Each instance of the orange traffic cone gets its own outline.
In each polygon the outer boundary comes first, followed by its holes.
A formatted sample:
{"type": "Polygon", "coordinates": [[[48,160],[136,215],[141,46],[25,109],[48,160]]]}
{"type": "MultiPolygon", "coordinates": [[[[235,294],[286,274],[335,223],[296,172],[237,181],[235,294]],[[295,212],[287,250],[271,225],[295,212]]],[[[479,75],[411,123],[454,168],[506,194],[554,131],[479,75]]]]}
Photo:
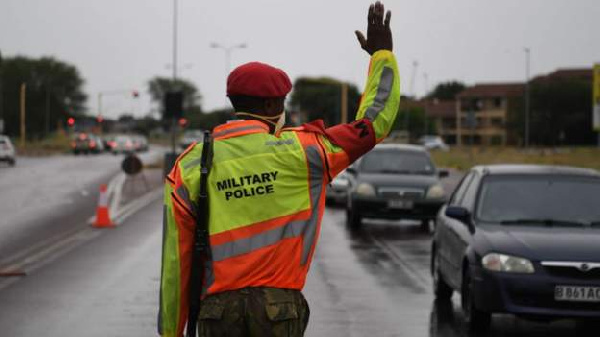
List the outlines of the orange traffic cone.
{"type": "Polygon", "coordinates": [[[108,198],[107,187],[104,183],[100,187],[100,194],[97,209],[95,221],[94,221],[92,226],[97,228],[112,227],[116,225],[111,221],[109,213],[108,204],[108,198]]]}

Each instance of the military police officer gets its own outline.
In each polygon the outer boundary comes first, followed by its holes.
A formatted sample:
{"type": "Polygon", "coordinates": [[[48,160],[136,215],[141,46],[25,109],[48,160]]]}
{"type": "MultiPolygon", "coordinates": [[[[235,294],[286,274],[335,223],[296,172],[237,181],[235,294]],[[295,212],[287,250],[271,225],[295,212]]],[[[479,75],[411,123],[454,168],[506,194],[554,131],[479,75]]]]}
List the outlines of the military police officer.
{"type": "Polygon", "coordinates": [[[325,187],[334,177],[387,136],[396,118],[400,97],[400,80],[392,46],[390,24],[391,14],[379,1],[369,7],[367,35],[355,32],[361,47],[371,55],[366,85],[355,121],[327,128],[321,120],[293,128],[285,128],[284,101],[292,86],[287,74],[280,69],[258,62],[248,63],[233,70],[227,79],[227,94],[239,119],[216,127],[212,133],[212,165],[207,181],[209,215],[208,226],[210,253],[203,261],[203,279],[197,284],[188,284],[196,221],[198,214],[201,144],[192,144],[178,159],[165,184],[164,226],[159,323],[159,333],[164,336],[182,336],[187,320],[190,288],[199,287],[202,300],[198,317],[198,335],[203,336],[302,336],[308,323],[309,307],[301,292],[305,282],[319,234],[325,203],[325,187]]]}

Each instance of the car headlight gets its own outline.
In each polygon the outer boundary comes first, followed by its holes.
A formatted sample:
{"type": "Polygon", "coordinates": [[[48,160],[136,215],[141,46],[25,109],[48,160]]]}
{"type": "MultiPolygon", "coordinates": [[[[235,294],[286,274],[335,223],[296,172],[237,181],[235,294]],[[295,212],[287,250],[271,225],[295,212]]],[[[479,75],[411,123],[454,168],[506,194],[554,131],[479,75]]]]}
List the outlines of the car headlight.
{"type": "Polygon", "coordinates": [[[370,184],[366,183],[362,183],[358,185],[355,192],[360,195],[367,196],[373,196],[376,194],[375,191],[374,187],[370,184]]]}
{"type": "Polygon", "coordinates": [[[485,269],[492,271],[512,273],[519,273],[532,274],[535,270],[532,263],[528,259],[507,255],[495,253],[491,253],[486,255],[482,259],[482,264],[485,269]]]}
{"type": "Polygon", "coordinates": [[[445,192],[442,185],[440,184],[435,184],[428,189],[426,196],[427,199],[439,199],[444,197],[445,196],[445,192]]]}

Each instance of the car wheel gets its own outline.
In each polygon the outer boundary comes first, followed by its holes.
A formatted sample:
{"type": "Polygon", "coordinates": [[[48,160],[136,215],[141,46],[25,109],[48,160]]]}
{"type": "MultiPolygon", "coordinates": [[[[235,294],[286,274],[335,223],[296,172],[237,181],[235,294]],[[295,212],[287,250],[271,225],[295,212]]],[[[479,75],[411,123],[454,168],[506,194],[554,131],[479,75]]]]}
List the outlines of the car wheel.
{"type": "Polygon", "coordinates": [[[465,321],[471,331],[476,331],[481,332],[489,330],[491,323],[491,313],[485,312],[478,309],[475,304],[473,292],[473,285],[472,278],[468,269],[464,271],[463,282],[461,292],[461,303],[465,321]]]}
{"type": "Polygon", "coordinates": [[[8,164],[10,165],[8,166],[14,167],[16,164],[16,160],[14,159],[9,159],[8,164]]]}
{"type": "Polygon", "coordinates": [[[358,229],[361,227],[362,223],[362,217],[359,212],[355,209],[354,205],[350,203],[347,208],[346,211],[346,222],[348,227],[352,229],[358,229]]]}
{"type": "Polygon", "coordinates": [[[433,286],[434,294],[437,300],[442,301],[449,301],[452,296],[453,290],[446,282],[441,274],[439,266],[439,255],[435,249],[432,253],[431,266],[431,270],[433,282],[433,286]]]}

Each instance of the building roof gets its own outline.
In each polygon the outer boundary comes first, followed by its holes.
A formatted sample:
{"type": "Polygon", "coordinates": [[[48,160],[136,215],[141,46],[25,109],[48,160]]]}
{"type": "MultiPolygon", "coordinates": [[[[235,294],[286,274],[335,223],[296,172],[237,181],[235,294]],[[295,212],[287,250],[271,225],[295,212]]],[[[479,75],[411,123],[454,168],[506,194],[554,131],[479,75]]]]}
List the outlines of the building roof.
{"type": "Polygon", "coordinates": [[[458,98],[475,97],[502,97],[523,96],[525,88],[525,84],[521,83],[491,83],[489,84],[477,84],[473,86],[467,88],[457,95],[458,98]]]}
{"type": "Polygon", "coordinates": [[[435,100],[432,102],[428,102],[425,107],[426,116],[431,117],[437,117],[441,118],[456,117],[456,102],[453,100],[449,100],[443,101],[435,100]]]}
{"type": "Polygon", "coordinates": [[[593,77],[593,68],[573,68],[571,69],[559,69],[551,73],[544,75],[538,76],[532,79],[532,82],[548,81],[553,80],[577,80],[592,81],[593,77]]]}

